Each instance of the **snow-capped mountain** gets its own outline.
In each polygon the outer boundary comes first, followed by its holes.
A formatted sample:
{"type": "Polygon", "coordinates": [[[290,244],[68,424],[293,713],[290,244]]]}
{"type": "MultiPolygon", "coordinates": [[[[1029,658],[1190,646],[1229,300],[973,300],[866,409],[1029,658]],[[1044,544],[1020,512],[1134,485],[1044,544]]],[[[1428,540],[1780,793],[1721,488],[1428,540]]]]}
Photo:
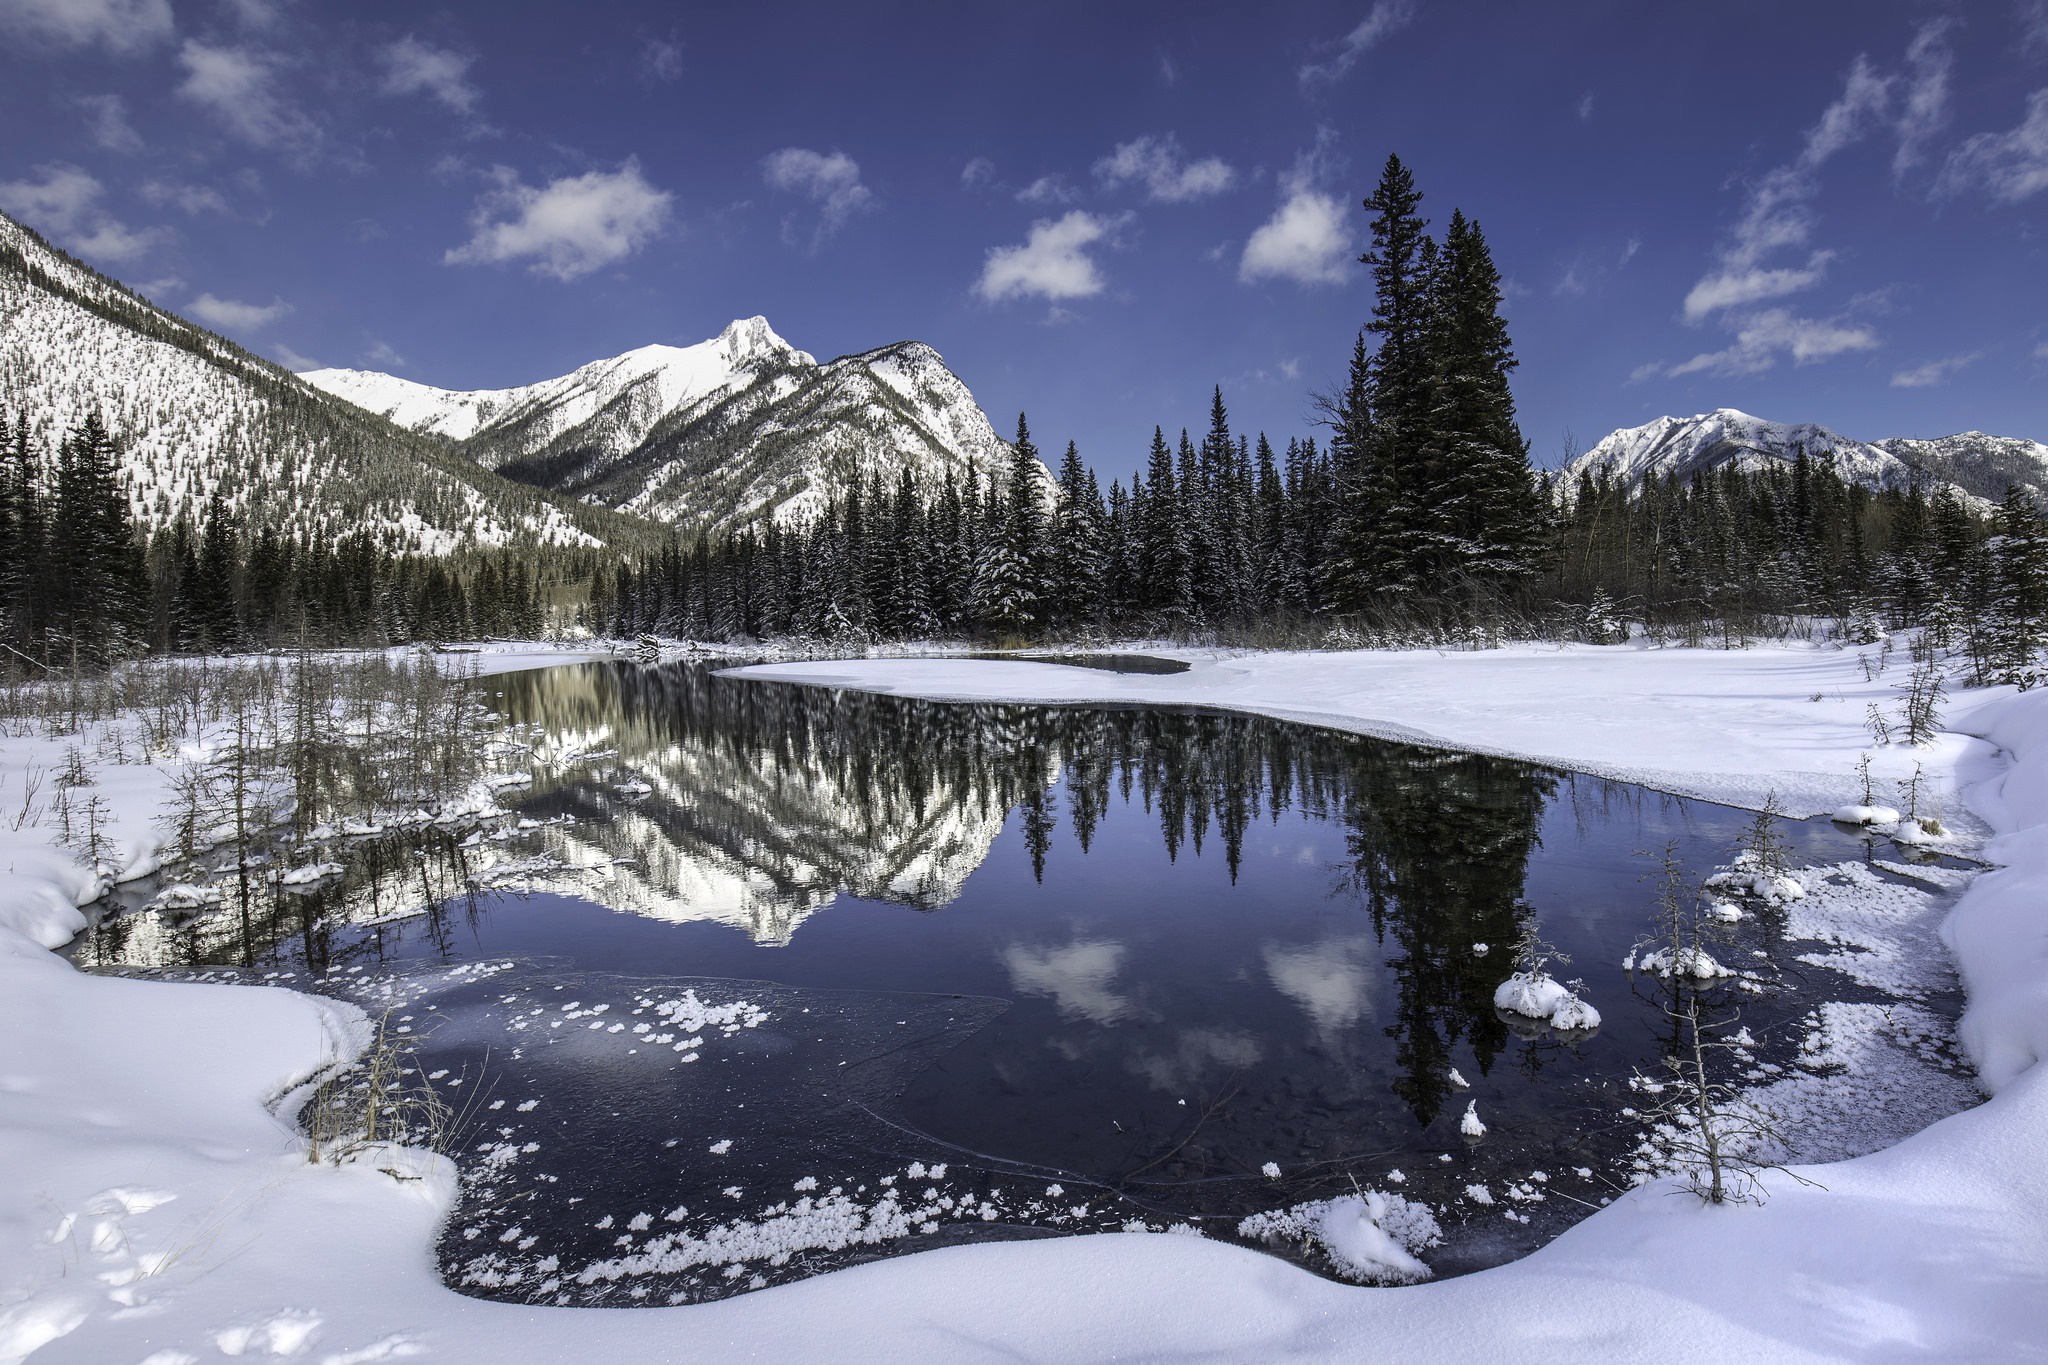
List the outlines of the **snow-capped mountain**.
{"type": "Polygon", "coordinates": [[[1752,470],[1792,462],[1803,452],[1811,461],[1831,466],[1844,480],[1879,489],[1951,484],[1976,506],[1997,502],[2013,482],[2030,488],[2039,496],[2048,497],[2048,447],[2032,441],[1970,433],[1931,440],[1894,438],[1872,442],[1859,442],[1812,423],[1788,424],[1767,421],[1731,408],[1689,417],[1662,417],[1642,426],[1617,430],[1565,467],[1566,479],[1575,481],[1581,473],[1604,474],[1627,489],[1639,486],[1647,477],[1673,475],[1682,478],[1731,463],[1752,470]]]}
{"type": "Polygon", "coordinates": [[[161,530],[183,514],[198,518],[216,489],[245,525],[327,537],[368,529],[395,549],[439,553],[474,545],[643,543],[653,528],[501,479],[429,440],[314,389],[286,370],[162,309],[50,246],[37,234],[0,214],[0,411],[26,414],[34,443],[48,454],[87,413],[98,410],[123,455],[122,474],[133,508],[144,525],[161,530]]]}
{"type": "Polygon", "coordinates": [[[468,392],[444,390],[368,370],[318,370],[303,375],[308,382],[401,425],[441,440],[479,464],[516,480],[687,529],[724,529],[768,516],[790,525],[806,520],[854,483],[878,473],[891,487],[905,466],[929,483],[977,472],[985,479],[1003,474],[1009,453],[966,387],[929,346],[909,341],[822,363],[782,339],[762,316],[735,321],[716,337],[689,347],[647,346],[526,387],[468,392]]]}

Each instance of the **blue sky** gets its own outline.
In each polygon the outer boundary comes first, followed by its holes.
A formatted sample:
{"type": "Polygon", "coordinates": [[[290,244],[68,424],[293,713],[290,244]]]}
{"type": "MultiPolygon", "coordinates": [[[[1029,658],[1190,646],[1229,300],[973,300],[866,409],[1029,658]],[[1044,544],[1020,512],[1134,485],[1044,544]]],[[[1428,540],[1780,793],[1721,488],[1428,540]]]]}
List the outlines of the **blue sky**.
{"type": "Polygon", "coordinates": [[[1336,383],[1368,307],[1361,200],[1390,151],[1410,163],[1438,229],[1456,206],[1480,220],[1509,285],[1521,417],[1538,464],[1653,416],[1730,406],[1868,438],[1977,429],[2048,440],[2048,1],[1532,5],[1434,0],[1256,6],[1206,3],[1033,5],[321,4],[314,0],[0,0],[0,207],[154,298],[287,363],[365,366],[456,389],[527,383],[651,341],[687,345],[755,312],[821,358],[912,337],[937,346],[1005,432],[1024,408],[1042,447],[1073,440],[1108,475],[1137,467],[1154,424],[1200,426],[1218,382],[1241,429],[1308,432],[1311,392],[1336,383]]]}

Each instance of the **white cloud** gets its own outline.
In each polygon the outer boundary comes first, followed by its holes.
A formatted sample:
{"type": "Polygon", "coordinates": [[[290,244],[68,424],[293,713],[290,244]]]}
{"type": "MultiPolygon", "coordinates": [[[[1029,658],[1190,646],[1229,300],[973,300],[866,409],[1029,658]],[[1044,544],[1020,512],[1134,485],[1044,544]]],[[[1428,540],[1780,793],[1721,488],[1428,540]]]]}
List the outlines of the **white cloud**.
{"type": "Polygon", "coordinates": [[[1019,202],[1043,206],[1063,205],[1074,201],[1080,196],[1066,181],[1064,177],[1055,173],[1040,177],[1014,195],[1019,202]]]}
{"type": "Polygon", "coordinates": [[[975,291],[988,302],[1035,296],[1054,301],[1095,296],[1106,284],[1088,249],[1110,237],[1130,216],[1109,218],[1074,209],[1059,219],[1034,221],[1025,243],[990,249],[975,291]]]}
{"type": "Polygon", "coordinates": [[[1995,202],[2011,205],[2048,189],[2048,88],[2029,95],[2026,115],[2016,127],[2004,133],[1980,133],[1969,138],[1949,158],[1942,173],[1941,188],[1950,194],[1969,188],[1982,189],[1995,202]]]}
{"type": "Polygon", "coordinates": [[[992,160],[984,156],[977,156],[966,163],[961,172],[960,181],[963,188],[972,191],[991,185],[995,179],[996,168],[992,160]]]}
{"type": "Polygon", "coordinates": [[[2034,358],[2042,360],[2048,360],[2048,342],[2037,344],[2033,352],[2034,358]]]}
{"type": "Polygon", "coordinates": [[[1316,189],[1303,187],[1290,194],[1270,219],[1251,235],[1239,262],[1239,279],[1247,283],[1267,278],[1286,278],[1304,285],[1344,283],[1354,256],[1344,204],[1316,189]]]}
{"type": "Polygon", "coordinates": [[[141,52],[172,35],[173,18],[169,0],[0,0],[0,29],[32,41],[63,47],[103,47],[111,53],[123,55],[141,52]]]}
{"type": "MultiPolygon", "coordinates": [[[[856,213],[875,207],[875,196],[861,182],[858,162],[840,151],[823,154],[809,149],[790,147],[771,154],[762,163],[764,182],[771,188],[810,199],[818,208],[821,216],[810,243],[813,250],[856,213]]],[[[792,239],[794,219],[784,221],[785,239],[792,239]]]]}
{"type": "Polygon", "coordinates": [[[142,150],[143,142],[129,120],[124,100],[117,93],[81,97],[77,103],[86,113],[88,130],[95,144],[104,150],[120,153],[133,153],[142,150]]]}
{"type": "Polygon", "coordinates": [[[474,61],[474,57],[430,45],[408,35],[381,49],[380,58],[384,73],[381,90],[388,95],[426,94],[454,111],[466,114],[473,111],[481,94],[467,74],[474,61]]]}
{"type": "Polygon", "coordinates": [[[1094,175],[1111,190],[1133,182],[1143,186],[1149,199],[1155,202],[1176,203],[1214,196],[1229,190],[1237,183],[1237,171],[1217,156],[1187,162],[1173,133],[1162,136],[1148,135],[1117,145],[1111,154],[1095,162],[1094,175]]]}
{"type": "Polygon", "coordinates": [[[1700,279],[1688,293],[1683,306],[1684,317],[1689,322],[1697,322],[1718,311],[1781,297],[1810,288],[1820,281],[1834,253],[1827,251],[1815,251],[1805,266],[1769,269],[1758,267],[1730,267],[1700,279]]]}
{"type": "Polygon", "coordinates": [[[569,282],[629,255],[659,235],[669,219],[673,196],[652,186],[641,173],[636,160],[629,159],[615,172],[596,171],[557,179],[538,189],[523,184],[511,169],[499,166],[492,174],[497,186],[481,198],[471,218],[473,233],[468,243],[444,253],[444,264],[501,264],[528,259],[534,272],[569,282]]]}
{"type": "Polygon", "coordinates": [[[1271,218],[1252,233],[1239,261],[1239,280],[1248,283],[1270,278],[1290,279],[1304,286],[1344,283],[1355,258],[1346,205],[1318,186],[1328,168],[1332,132],[1322,127],[1315,143],[1280,180],[1284,198],[1271,218]]]}
{"type": "Polygon", "coordinates": [[[1364,55],[1386,38],[1412,21],[1415,15],[1413,0],[1378,0],[1368,16],[1334,45],[1336,50],[1327,62],[1304,65],[1297,73],[1304,88],[1339,79],[1348,73],[1364,55]]]}
{"type": "Polygon", "coordinates": [[[189,39],[181,48],[178,59],[187,74],[176,90],[179,95],[209,110],[231,132],[257,147],[308,149],[319,142],[319,127],[288,100],[278,87],[279,60],[273,55],[249,48],[212,45],[189,39]]]}
{"type": "Polygon", "coordinates": [[[380,366],[388,370],[405,368],[408,362],[387,342],[372,338],[372,344],[365,353],[364,358],[367,363],[380,366]]]}
{"type": "Polygon", "coordinates": [[[1169,54],[1161,53],[1158,60],[1158,69],[1161,82],[1169,88],[1176,86],[1181,78],[1177,65],[1169,54]]]}
{"type": "Polygon", "coordinates": [[[165,243],[171,235],[162,228],[131,228],[112,216],[100,215],[82,232],[71,236],[68,246],[82,256],[119,264],[133,263],[165,243]]]}
{"type": "Polygon", "coordinates": [[[224,331],[258,331],[293,311],[292,306],[280,299],[266,305],[246,303],[218,297],[210,293],[201,293],[188,304],[185,311],[208,326],[224,331]]]}
{"type": "Polygon", "coordinates": [[[1773,368],[1779,359],[1788,357],[1796,364],[1815,363],[1842,354],[1873,349],[1880,344],[1877,335],[1868,327],[1843,320],[1816,320],[1796,316],[1778,307],[1745,316],[1737,326],[1735,341],[1723,350],[1704,353],[1662,371],[1666,376],[1675,378],[1697,373],[1728,376],[1758,374],[1773,368]]]}
{"type": "Polygon", "coordinates": [[[76,166],[57,164],[37,167],[38,179],[0,182],[0,210],[50,234],[69,251],[98,260],[119,264],[135,262],[170,236],[163,228],[133,229],[98,207],[104,188],[96,178],[76,166]]]}
{"type": "Polygon", "coordinates": [[[1950,376],[1981,358],[1981,352],[1969,352],[1931,361],[1919,366],[1898,371],[1889,379],[1892,388],[1920,388],[1938,386],[1950,376]]]}
{"type": "Polygon", "coordinates": [[[210,212],[226,215],[230,213],[229,204],[219,192],[209,187],[152,180],[142,184],[141,194],[150,203],[158,206],[171,205],[190,215],[210,212]]]}
{"type": "Polygon", "coordinates": [[[40,181],[23,180],[0,183],[0,209],[19,219],[58,233],[68,233],[78,230],[93,210],[104,188],[94,176],[75,166],[59,164],[37,167],[40,181]]]}
{"type": "Polygon", "coordinates": [[[1583,122],[1590,121],[1594,110],[1595,96],[1593,92],[1588,91],[1581,97],[1576,110],[1578,119],[1583,122]]]}

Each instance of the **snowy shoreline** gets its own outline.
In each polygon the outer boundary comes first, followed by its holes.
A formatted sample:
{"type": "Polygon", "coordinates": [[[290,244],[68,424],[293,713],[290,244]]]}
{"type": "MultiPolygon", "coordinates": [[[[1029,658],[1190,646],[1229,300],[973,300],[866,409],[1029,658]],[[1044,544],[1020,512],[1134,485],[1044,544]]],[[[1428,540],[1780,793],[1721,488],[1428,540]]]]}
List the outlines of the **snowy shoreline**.
{"type": "MultiPolygon", "coordinates": [[[[1120,1235],[946,1249],[882,1262],[714,1304],[630,1312],[522,1307],[463,1298],[440,1284],[430,1249],[454,1186],[446,1161],[419,1160],[401,1181],[369,1165],[309,1166],[297,1131],[264,1106],[360,1045],[360,1023],[344,1006],[283,990],[149,983],[82,976],[45,950],[66,940],[86,873],[34,831],[0,833],[0,1171],[0,1359],[194,1361],[244,1353],[326,1360],[781,1359],[1328,1359],[1375,1352],[1443,1359],[1517,1358],[1568,1351],[1604,1359],[2022,1358],[2048,1338],[2048,1088],[2036,1061],[2048,1048],[2048,695],[1995,690],[1959,696],[1937,747],[1886,754],[1886,781],[1924,762],[1993,832],[1983,852],[2002,867],[1978,877],[1943,926],[1970,994],[1960,1033],[1993,1098],[1868,1158],[1803,1169],[1826,1189],[1777,1182],[1763,1207],[1707,1209],[1656,1186],[1620,1200],[1523,1261],[1451,1281],[1396,1290],[1346,1288],[1265,1256],[1197,1238],[1120,1235]]],[[[1745,806],[1774,791],[1794,813],[1828,812],[1856,795],[1865,705],[1896,690],[1859,677],[1854,654],[1811,646],[1712,651],[1527,647],[1471,653],[1257,655],[1165,650],[1195,665],[1187,674],[1135,677],[1034,664],[897,659],[755,665],[741,675],[951,699],[1214,706],[1526,758],[1745,806]]],[[[115,836],[129,857],[146,857],[161,773],[119,768],[115,836]]],[[[605,656],[607,651],[492,648],[468,658],[490,673],[605,656]]],[[[16,788],[38,742],[0,740],[0,768],[16,788]]]]}

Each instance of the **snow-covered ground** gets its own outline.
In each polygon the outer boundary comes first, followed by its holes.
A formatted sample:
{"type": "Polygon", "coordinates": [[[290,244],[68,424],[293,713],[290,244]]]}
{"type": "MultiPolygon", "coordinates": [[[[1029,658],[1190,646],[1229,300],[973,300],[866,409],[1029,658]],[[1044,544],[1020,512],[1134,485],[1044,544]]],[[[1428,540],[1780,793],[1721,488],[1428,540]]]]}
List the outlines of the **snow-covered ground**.
{"type": "MultiPolygon", "coordinates": [[[[0,1332],[0,1358],[183,1365],[231,1356],[319,1361],[846,1360],[1807,1359],[2018,1359],[2048,1356],[2048,1068],[2048,790],[2048,694],[1997,690],[1954,699],[1938,746],[1880,753],[1878,802],[1919,762],[1946,794],[1942,818],[1981,820],[1994,869],[1971,884],[1945,927],[1971,998],[1960,1032],[1992,1098],[1873,1156],[1801,1170],[1816,1186],[1769,1178],[1764,1206],[1711,1208],[1656,1184],[1619,1200],[1524,1261],[1456,1280],[1395,1289],[1340,1286],[1258,1253],[1189,1236],[1118,1235],[940,1249],[696,1307],[624,1311],[526,1307],[462,1298],[437,1279],[433,1236],[455,1185],[447,1163],[386,1150],[342,1168],[307,1163],[303,1138],[272,1106],[361,1044],[364,1023],[348,1006],[279,989],[152,983],[81,976],[49,953],[82,922],[72,905],[90,883],[37,829],[0,818],[0,1332]]],[[[1891,676],[1865,682],[1854,653],[1801,645],[1736,652],[1526,647],[1468,654],[1192,655],[1188,674],[1134,677],[1024,664],[935,659],[763,665],[749,674],[933,696],[1222,706],[1529,757],[1743,805],[1775,794],[1795,814],[1858,802],[1866,705],[1897,706],[1891,676]]],[[[164,779],[150,769],[100,766],[120,858],[144,860],[164,779]]],[[[47,740],[0,739],[0,809],[21,796],[26,769],[51,764],[47,740]]],[[[492,671],[521,666],[528,656],[502,649],[476,660],[492,671]]]]}

